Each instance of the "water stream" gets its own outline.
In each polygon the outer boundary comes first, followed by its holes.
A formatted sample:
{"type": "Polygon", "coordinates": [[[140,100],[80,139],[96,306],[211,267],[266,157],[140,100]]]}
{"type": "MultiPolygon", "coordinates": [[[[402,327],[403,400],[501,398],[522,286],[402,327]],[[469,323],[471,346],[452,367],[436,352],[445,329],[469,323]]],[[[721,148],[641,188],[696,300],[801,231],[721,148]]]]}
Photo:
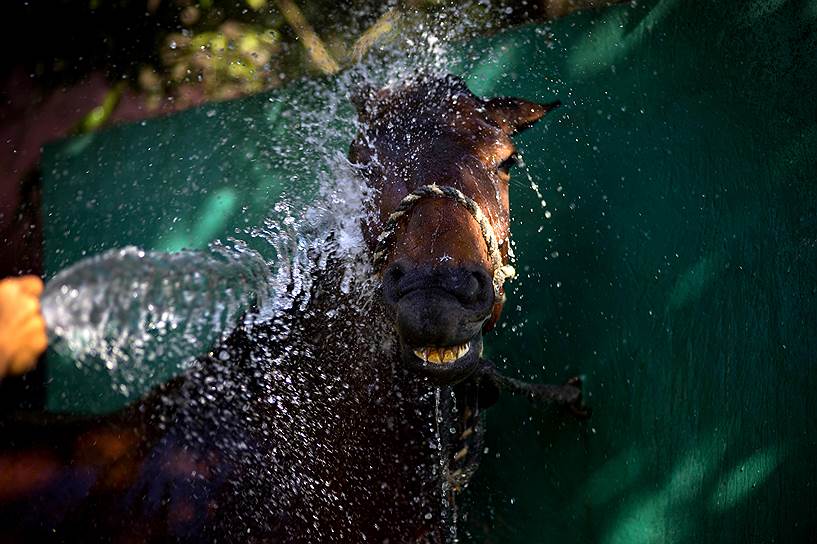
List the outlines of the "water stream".
{"type": "Polygon", "coordinates": [[[80,364],[89,359],[102,359],[109,370],[117,370],[122,364],[147,365],[170,358],[188,359],[203,353],[236,323],[237,317],[254,306],[264,306],[270,295],[269,268],[259,254],[239,243],[229,246],[215,243],[208,251],[183,251],[175,253],[147,252],[134,247],[112,250],[80,262],[62,271],[49,281],[42,297],[42,309],[47,325],[51,345],[80,364]]]}

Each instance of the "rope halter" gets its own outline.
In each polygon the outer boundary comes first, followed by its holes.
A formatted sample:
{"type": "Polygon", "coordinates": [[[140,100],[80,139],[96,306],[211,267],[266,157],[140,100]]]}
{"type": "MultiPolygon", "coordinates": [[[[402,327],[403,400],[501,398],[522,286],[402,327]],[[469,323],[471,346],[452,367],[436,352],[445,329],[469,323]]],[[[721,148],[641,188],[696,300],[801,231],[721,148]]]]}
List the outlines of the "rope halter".
{"type": "Polygon", "coordinates": [[[483,238],[486,243],[493,270],[492,281],[495,295],[499,297],[504,280],[515,277],[515,268],[508,264],[503,264],[502,257],[493,227],[477,203],[454,187],[432,184],[419,187],[403,198],[397,207],[387,220],[383,230],[379,236],[377,246],[373,256],[373,265],[376,270],[380,270],[385,265],[389,248],[399,222],[420,199],[427,198],[447,198],[456,202],[464,207],[473,217],[479,225],[483,238]]]}

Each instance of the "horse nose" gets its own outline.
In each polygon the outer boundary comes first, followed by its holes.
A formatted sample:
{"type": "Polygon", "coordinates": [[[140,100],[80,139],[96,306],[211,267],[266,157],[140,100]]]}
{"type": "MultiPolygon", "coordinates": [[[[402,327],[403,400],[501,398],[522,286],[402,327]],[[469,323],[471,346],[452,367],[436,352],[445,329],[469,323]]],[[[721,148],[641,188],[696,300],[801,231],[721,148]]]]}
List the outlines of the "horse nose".
{"type": "Polygon", "coordinates": [[[399,261],[392,264],[383,272],[383,288],[386,301],[391,304],[395,304],[404,296],[411,291],[419,289],[439,289],[455,297],[460,304],[469,307],[489,308],[493,303],[493,287],[492,278],[489,272],[479,265],[464,265],[460,266],[431,268],[427,267],[414,267],[399,261]]]}

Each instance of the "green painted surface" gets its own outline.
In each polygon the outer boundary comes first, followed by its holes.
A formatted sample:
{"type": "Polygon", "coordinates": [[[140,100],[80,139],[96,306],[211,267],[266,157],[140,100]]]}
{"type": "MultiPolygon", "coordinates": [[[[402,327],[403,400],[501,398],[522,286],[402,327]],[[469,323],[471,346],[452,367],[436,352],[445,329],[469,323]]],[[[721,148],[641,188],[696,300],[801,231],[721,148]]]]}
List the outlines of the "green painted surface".
{"type": "MultiPolygon", "coordinates": [[[[512,373],[542,381],[558,381],[583,373],[595,415],[586,425],[537,409],[518,399],[506,399],[489,413],[488,454],[467,498],[469,542],[659,543],[686,542],[812,542],[817,534],[817,394],[817,310],[817,101],[813,97],[817,71],[817,2],[701,3],[664,0],[571,17],[545,28],[522,28],[472,45],[472,53],[482,57],[470,72],[472,89],[485,94],[515,94],[545,101],[557,96],[567,104],[544,125],[520,137],[529,170],[548,206],[543,208],[521,171],[511,191],[520,278],[513,286],[502,329],[488,341],[490,354],[512,373]]],[[[258,217],[235,212],[247,204],[268,207],[292,172],[274,171],[274,142],[289,133],[270,110],[280,112],[290,90],[270,102],[266,96],[208,108],[51,147],[45,156],[46,238],[49,272],[89,251],[130,243],[163,248],[200,244],[232,222],[258,217]],[[228,215],[223,224],[204,213],[207,209],[228,215]],[[184,193],[194,179],[203,189],[184,193]],[[85,209],[90,197],[100,209],[85,209]]],[[[93,405],[106,388],[93,389],[75,379],[73,395],[93,405]]]]}

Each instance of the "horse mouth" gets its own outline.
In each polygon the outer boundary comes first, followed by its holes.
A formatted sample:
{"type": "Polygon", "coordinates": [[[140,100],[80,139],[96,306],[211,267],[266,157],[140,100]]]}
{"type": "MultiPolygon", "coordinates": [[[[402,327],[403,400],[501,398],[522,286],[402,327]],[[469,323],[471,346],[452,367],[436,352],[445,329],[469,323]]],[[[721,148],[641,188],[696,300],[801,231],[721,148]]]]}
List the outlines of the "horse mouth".
{"type": "Polygon", "coordinates": [[[468,340],[459,344],[453,344],[442,346],[430,346],[416,347],[403,345],[403,361],[412,369],[425,376],[437,385],[449,385],[457,383],[471,375],[476,369],[479,363],[482,351],[482,337],[480,333],[468,340]]]}
{"type": "Polygon", "coordinates": [[[465,343],[453,346],[443,347],[424,347],[413,350],[414,355],[426,363],[438,365],[444,365],[453,363],[467,355],[470,350],[470,341],[465,343]]]}
{"type": "Polygon", "coordinates": [[[478,368],[482,351],[482,331],[485,320],[489,317],[494,298],[489,275],[481,269],[463,267],[455,269],[415,269],[399,274],[393,272],[385,274],[383,286],[386,301],[394,313],[395,330],[399,338],[401,359],[407,368],[418,372],[437,384],[454,384],[470,376],[478,368]]]}

